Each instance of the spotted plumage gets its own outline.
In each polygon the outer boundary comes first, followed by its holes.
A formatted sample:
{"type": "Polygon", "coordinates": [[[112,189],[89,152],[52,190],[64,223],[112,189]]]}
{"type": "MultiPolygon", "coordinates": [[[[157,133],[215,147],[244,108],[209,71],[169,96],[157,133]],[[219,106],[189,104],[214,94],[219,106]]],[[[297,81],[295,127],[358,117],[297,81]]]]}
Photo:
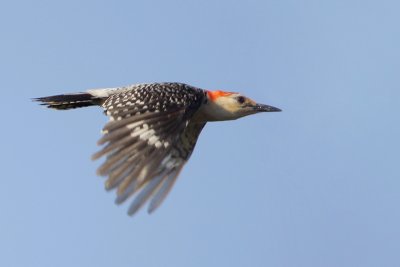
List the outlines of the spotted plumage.
{"type": "Polygon", "coordinates": [[[161,204],[172,187],[184,165],[190,157],[196,144],[198,137],[207,121],[234,119],[261,111],[280,111],[270,106],[261,105],[236,93],[217,91],[208,91],[181,83],[152,83],[133,85],[125,87],[89,90],[85,93],[60,95],[34,99],[51,108],[58,109],[68,109],[93,105],[100,105],[110,120],[103,128],[103,137],[97,142],[103,148],[93,155],[93,160],[105,156],[107,160],[98,168],[98,174],[108,177],[105,184],[107,190],[116,189],[117,193],[116,203],[120,204],[132,196],[134,197],[127,213],[133,214],[149,201],[148,211],[152,212],[161,204]]]}

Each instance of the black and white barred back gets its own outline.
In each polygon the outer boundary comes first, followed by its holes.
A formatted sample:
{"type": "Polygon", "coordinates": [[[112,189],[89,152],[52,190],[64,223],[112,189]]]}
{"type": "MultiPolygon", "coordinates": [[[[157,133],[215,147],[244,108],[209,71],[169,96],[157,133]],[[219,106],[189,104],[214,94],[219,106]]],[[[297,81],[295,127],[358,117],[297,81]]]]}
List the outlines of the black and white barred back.
{"type": "Polygon", "coordinates": [[[111,120],[103,127],[103,137],[97,142],[104,147],[92,156],[94,160],[106,155],[106,161],[98,168],[98,174],[109,177],[106,181],[106,190],[117,189],[117,196],[116,203],[121,203],[131,196],[136,195],[128,211],[131,216],[149,200],[151,200],[147,211],[152,212],[161,204],[172,187],[180,171],[190,156],[194,148],[198,137],[206,122],[192,120],[195,114],[207,99],[205,90],[180,83],[153,83],[151,84],[142,84],[112,89],[103,89],[90,90],[86,93],[54,96],[35,99],[50,108],[61,109],[68,109],[93,105],[101,105],[111,120]]]}

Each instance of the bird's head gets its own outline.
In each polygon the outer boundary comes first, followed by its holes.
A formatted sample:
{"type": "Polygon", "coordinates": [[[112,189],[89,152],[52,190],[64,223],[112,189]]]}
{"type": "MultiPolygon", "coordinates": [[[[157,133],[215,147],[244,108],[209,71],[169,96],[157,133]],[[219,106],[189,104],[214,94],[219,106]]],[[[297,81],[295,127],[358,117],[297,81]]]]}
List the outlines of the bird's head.
{"type": "Polygon", "coordinates": [[[272,106],[257,103],[249,98],[244,96],[239,93],[219,91],[207,91],[207,96],[208,100],[204,110],[203,111],[208,121],[214,121],[233,120],[249,115],[261,112],[274,112],[281,111],[280,109],[272,106]]]}

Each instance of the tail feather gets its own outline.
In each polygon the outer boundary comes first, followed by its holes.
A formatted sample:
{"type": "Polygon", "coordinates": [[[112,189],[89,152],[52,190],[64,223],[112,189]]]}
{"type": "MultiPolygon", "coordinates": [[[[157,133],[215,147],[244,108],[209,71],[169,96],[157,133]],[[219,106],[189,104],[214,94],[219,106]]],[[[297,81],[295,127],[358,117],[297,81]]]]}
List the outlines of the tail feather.
{"type": "Polygon", "coordinates": [[[66,94],[43,97],[35,98],[34,97],[33,101],[43,102],[41,104],[53,109],[64,110],[77,108],[90,106],[95,105],[100,105],[104,100],[104,98],[94,96],[89,93],[79,93],[75,94],[66,94]]]}

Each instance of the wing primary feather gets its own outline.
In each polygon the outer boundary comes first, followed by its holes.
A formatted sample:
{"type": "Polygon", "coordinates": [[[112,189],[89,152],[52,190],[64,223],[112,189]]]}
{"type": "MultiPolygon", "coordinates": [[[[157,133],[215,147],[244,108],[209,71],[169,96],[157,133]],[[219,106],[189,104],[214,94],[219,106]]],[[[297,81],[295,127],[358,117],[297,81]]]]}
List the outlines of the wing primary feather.
{"type": "MultiPolygon", "coordinates": [[[[142,121],[140,121],[138,122],[130,124],[133,126],[131,127],[122,127],[115,129],[111,131],[106,132],[101,139],[99,139],[97,143],[98,145],[102,145],[114,139],[114,140],[121,137],[122,136],[131,134],[129,133],[135,130],[132,129],[134,128],[136,124],[138,128],[142,121]]],[[[128,123],[126,126],[129,125],[128,123]]],[[[144,130],[143,128],[142,131],[144,130]]]]}
{"type": "Polygon", "coordinates": [[[126,192],[124,194],[118,195],[117,196],[115,200],[115,204],[119,205],[123,203],[130,195],[131,197],[131,192],[135,192],[136,191],[137,183],[136,181],[133,181],[128,187],[126,192]]]}
{"type": "Polygon", "coordinates": [[[110,142],[99,151],[92,155],[92,160],[95,160],[118,148],[122,147],[126,147],[130,145],[135,142],[136,142],[137,138],[133,138],[129,135],[115,142],[110,142]]]}
{"type": "MultiPolygon", "coordinates": [[[[133,180],[127,187],[123,193],[119,195],[117,195],[117,197],[115,201],[116,204],[120,204],[124,202],[125,201],[136,192],[146,184],[146,183],[139,184],[139,181],[137,180],[133,180]]],[[[161,175],[162,172],[160,172],[155,175],[156,176],[161,175]]]]}
{"type": "Polygon", "coordinates": [[[98,169],[97,173],[102,176],[104,176],[108,174],[111,170],[115,169],[117,163],[117,165],[123,159],[129,159],[129,158],[132,154],[135,155],[137,151],[147,146],[145,142],[136,142],[129,146],[120,148],[120,149],[109,155],[107,159],[98,169]]]}
{"type": "Polygon", "coordinates": [[[122,182],[119,186],[117,191],[118,197],[118,204],[123,202],[137,191],[141,189],[144,185],[167,170],[163,169],[160,170],[159,166],[162,161],[164,157],[161,155],[156,156],[155,154],[156,158],[149,156],[153,159],[148,159],[145,161],[140,162],[139,166],[138,166],[137,170],[126,178],[122,182]],[[131,183],[135,183],[135,187],[131,187],[131,183]]]}
{"type": "Polygon", "coordinates": [[[153,212],[160,206],[165,199],[168,194],[171,190],[184,165],[184,164],[181,165],[173,170],[173,172],[166,177],[160,187],[154,195],[151,200],[148,209],[148,213],[152,213],[153,212]]]}
{"type": "MultiPolygon", "coordinates": [[[[128,134],[129,139],[131,139],[133,144],[139,137],[142,134],[149,131],[149,129],[147,128],[142,128],[144,129],[139,129],[129,134],[130,130],[131,131],[133,130],[125,129],[121,129],[117,131],[124,130],[125,134],[128,134]]],[[[105,141],[109,141],[109,144],[107,145],[101,150],[93,156],[100,157],[108,152],[106,152],[108,149],[108,145],[113,146],[111,145],[114,143],[115,143],[119,142],[118,137],[120,137],[119,134],[118,134],[114,136],[110,136],[114,133],[114,132],[110,134],[105,134],[107,135],[111,135],[107,138],[111,139],[105,141]]]]}
{"type": "Polygon", "coordinates": [[[136,153],[130,157],[125,160],[121,165],[115,168],[110,172],[109,177],[106,182],[106,187],[107,189],[111,189],[116,187],[119,186],[120,182],[127,177],[130,173],[134,171],[134,168],[137,168],[137,166],[140,162],[140,153],[136,153]]]}
{"type": "MultiPolygon", "coordinates": [[[[144,159],[143,155],[136,153],[127,159],[122,165],[117,167],[112,170],[113,174],[109,178],[109,184],[114,186],[115,181],[120,180],[118,183],[117,195],[123,194],[123,193],[129,185],[131,182],[135,180],[137,175],[139,174],[142,167],[142,163],[144,159]],[[124,172],[120,172],[119,168],[123,167],[125,171],[126,170],[127,170],[125,167],[130,165],[131,163],[134,168],[130,169],[130,173],[127,173],[121,181],[118,177],[120,177],[123,173],[124,172]]],[[[149,149],[149,147],[146,147],[145,149],[146,153],[149,149]]],[[[116,183],[115,186],[117,185],[116,183]]]]}
{"type": "Polygon", "coordinates": [[[125,164],[118,169],[110,173],[109,177],[106,181],[105,184],[105,188],[108,192],[109,191],[119,186],[120,183],[134,170],[136,166],[134,164],[128,163],[129,164],[125,164]],[[118,171],[118,175],[113,173],[117,171],[118,171]],[[123,171],[121,170],[123,167],[123,171]]]}
{"type": "MultiPolygon", "coordinates": [[[[102,145],[110,141],[111,140],[119,138],[125,135],[129,135],[132,130],[133,129],[127,128],[129,127],[125,127],[123,128],[117,129],[111,132],[105,132],[105,134],[98,140],[97,145],[102,145]]],[[[138,125],[140,125],[139,123],[138,125]]]]}
{"type": "Polygon", "coordinates": [[[136,213],[151,196],[153,192],[157,189],[161,182],[162,182],[163,176],[157,176],[148,182],[142,190],[136,197],[132,203],[131,204],[128,210],[128,214],[131,216],[136,213]]]}
{"type": "Polygon", "coordinates": [[[142,156],[139,163],[137,164],[137,168],[134,172],[124,179],[117,189],[117,193],[118,195],[123,194],[128,187],[129,185],[132,181],[137,179],[137,175],[139,175],[142,170],[145,166],[144,161],[145,163],[145,158],[151,159],[150,155],[153,150],[154,152],[155,148],[156,147],[151,147],[147,146],[143,152],[141,151],[142,156]]]}

